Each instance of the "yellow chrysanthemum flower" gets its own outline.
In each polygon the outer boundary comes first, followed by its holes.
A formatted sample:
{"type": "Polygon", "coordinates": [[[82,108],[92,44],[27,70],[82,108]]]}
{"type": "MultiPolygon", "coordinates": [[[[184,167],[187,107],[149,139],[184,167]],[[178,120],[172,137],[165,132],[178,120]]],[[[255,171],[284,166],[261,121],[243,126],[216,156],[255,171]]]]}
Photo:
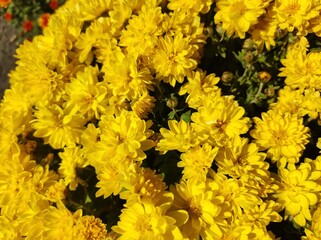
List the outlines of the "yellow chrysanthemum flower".
{"type": "Polygon", "coordinates": [[[303,125],[303,119],[298,117],[297,115],[293,115],[288,113],[282,114],[271,110],[266,113],[262,113],[262,119],[255,117],[253,119],[255,124],[255,128],[249,132],[254,139],[254,141],[260,148],[260,150],[267,150],[267,157],[271,159],[274,163],[276,160],[280,166],[285,166],[287,162],[293,164],[298,162],[303,150],[305,149],[305,144],[309,143],[308,142],[309,134],[309,129],[303,125]]]}
{"type": "Polygon", "coordinates": [[[282,112],[288,112],[292,114],[296,114],[300,117],[307,115],[312,119],[316,119],[321,111],[321,101],[320,92],[312,89],[308,89],[304,90],[302,89],[292,90],[290,87],[286,86],[279,91],[278,101],[274,103],[270,104],[270,108],[275,111],[282,112]]]}
{"type": "Polygon", "coordinates": [[[229,175],[231,177],[238,178],[242,178],[242,176],[246,176],[251,178],[260,179],[260,180],[269,177],[268,172],[269,164],[264,161],[266,154],[259,152],[259,147],[254,143],[249,143],[248,138],[241,138],[235,137],[231,142],[231,146],[222,147],[219,152],[215,160],[215,162],[218,167],[218,172],[229,175]]]}
{"type": "Polygon", "coordinates": [[[209,168],[211,168],[213,162],[218,152],[218,148],[217,147],[213,147],[206,143],[202,146],[198,146],[191,148],[180,156],[181,162],[180,160],[177,164],[178,167],[183,167],[183,179],[198,180],[205,182],[207,174],[209,168]]]}
{"type": "Polygon", "coordinates": [[[301,163],[298,168],[294,167],[290,169],[283,168],[279,168],[278,173],[280,177],[280,185],[281,187],[274,196],[277,197],[277,201],[285,208],[285,218],[292,216],[295,222],[299,225],[303,227],[306,225],[306,220],[311,221],[312,219],[310,207],[318,203],[318,199],[320,198],[321,189],[321,185],[316,182],[316,178],[317,179],[321,177],[321,171],[313,171],[309,163],[301,163]]]}
{"type": "Polygon", "coordinates": [[[222,228],[227,224],[221,211],[224,198],[225,197],[217,195],[219,185],[212,183],[210,188],[204,182],[188,181],[181,180],[179,184],[172,186],[170,190],[174,195],[173,209],[174,211],[172,216],[176,218],[178,225],[182,232],[185,238],[190,239],[212,239],[219,239],[222,235],[222,228]],[[175,210],[179,210],[179,212],[175,212],[175,210]]]}
{"type": "Polygon", "coordinates": [[[57,207],[51,206],[44,210],[42,216],[41,222],[43,226],[43,229],[41,229],[43,232],[43,239],[54,240],[58,239],[69,240],[73,240],[77,233],[76,224],[78,218],[82,215],[81,209],[74,213],[68,210],[62,202],[57,202],[57,207]]]}
{"type": "Polygon", "coordinates": [[[90,216],[86,215],[79,218],[76,221],[74,238],[76,239],[83,240],[103,240],[107,239],[107,233],[106,224],[102,223],[102,221],[98,218],[93,217],[95,216],[90,216]]]}
{"type": "Polygon", "coordinates": [[[147,67],[143,67],[139,66],[137,59],[132,56],[128,56],[121,53],[117,58],[113,59],[110,63],[103,66],[101,71],[105,73],[104,78],[104,82],[108,83],[110,90],[114,96],[124,96],[128,99],[136,98],[141,95],[145,93],[149,90],[153,90],[153,86],[154,82],[149,69],[147,67]]]}
{"type": "Polygon", "coordinates": [[[123,190],[128,189],[132,187],[132,185],[128,184],[130,180],[129,179],[131,174],[135,174],[136,172],[137,165],[132,163],[133,159],[126,159],[122,161],[116,161],[110,160],[102,164],[98,165],[94,165],[97,172],[97,176],[98,182],[95,187],[99,188],[96,193],[96,197],[102,196],[106,198],[113,194],[115,196],[119,194],[123,190]]]}
{"type": "Polygon", "coordinates": [[[241,38],[245,38],[245,34],[250,28],[250,27],[258,22],[258,18],[264,13],[269,1],[263,0],[218,0],[216,3],[216,14],[214,20],[216,24],[222,23],[222,29],[226,30],[229,37],[235,34],[241,38]]]}
{"type": "Polygon", "coordinates": [[[89,120],[93,118],[99,119],[101,114],[105,112],[108,102],[106,98],[107,92],[107,84],[103,82],[98,82],[98,76],[99,72],[98,67],[94,68],[95,67],[87,66],[84,70],[77,73],[76,78],[71,78],[70,83],[66,83],[65,86],[67,102],[66,104],[69,106],[78,108],[78,110],[85,118],[89,120]]]}
{"type": "Polygon", "coordinates": [[[223,197],[223,201],[226,206],[224,215],[230,218],[230,217],[234,218],[242,215],[244,210],[249,210],[253,209],[256,205],[261,205],[263,201],[259,196],[259,190],[254,186],[252,186],[243,181],[243,179],[228,178],[228,177],[220,173],[214,173],[214,171],[210,171],[210,176],[212,176],[208,178],[209,185],[217,186],[218,195],[223,197]]]}
{"type": "Polygon", "coordinates": [[[321,89],[321,85],[320,81],[321,77],[321,69],[320,71],[321,63],[320,65],[321,53],[319,52],[314,52],[306,53],[307,50],[299,47],[293,47],[288,50],[287,55],[285,59],[281,60],[281,62],[284,66],[280,70],[279,76],[285,77],[285,83],[293,89],[300,88],[300,89],[311,88],[319,90],[321,89]]]}
{"type": "Polygon", "coordinates": [[[264,44],[267,50],[270,50],[271,46],[275,46],[275,37],[277,29],[277,23],[275,19],[275,14],[273,10],[272,12],[272,6],[270,5],[267,10],[267,13],[261,18],[260,19],[258,23],[251,27],[250,32],[251,35],[254,42],[260,47],[264,44]]]}
{"type": "Polygon", "coordinates": [[[167,35],[158,39],[157,46],[153,55],[152,56],[152,65],[156,72],[156,78],[165,82],[171,83],[169,85],[175,86],[176,82],[182,83],[185,77],[191,76],[192,70],[194,70],[197,66],[199,59],[195,58],[195,54],[198,50],[198,46],[190,44],[191,38],[189,37],[183,37],[183,34],[179,33],[175,33],[178,34],[172,37],[167,35]]]}
{"type": "Polygon", "coordinates": [[[125,47],[129,55],[139,56],[140,55],[148,55],[152,53],[157,43],[158,37],[163,34],[163,30],[161,27],[163,19],[163,15],[160,7],[152,8],[143,6],[141,10],[138,15],[132,15],[132,18],[129,20],[125,30],[122,31],[120,38],[119,46],[125,47]]]}
{"type": "Polygon", "coordinates": [[[101,119],[99,126],[101,130],[100,139],[95,148],[97,151],[102,153],[102,159],[106,158],[115,157],[122,159],[128,157],[132,158],[138,161],[145,159],[146,155],[144,152],[154,146],[154,142],[148,138],[152,137],[153,131],[149,129],[153,123],[150,121],[146,121],[142,120],[133,112],[129,112],[123,111],[120,116],[116,117],[112,117],[104,115],[101,119]]]}
{"type": "Polygon", "coordinates": [[[188,95],[186,99],[186,103],[192,108],[196,109],[202,105],[202,98],[215,98],[217,94],[219,97],[221,94],[221,90],[217,85],[220,79],[216,77],[214,73],[207,75],[206,76],[206,72],[200,69],[196,69],[198,70],[192,72],[192,76],[188,77],[188,82],[181,87],[179,93],[179,95],[183,95],[187,93],[188,95]]]}
{"type": "Polygon", "coordinates": [[[85,118],[79,114],[77,114],[77,108],[61,108],[58,104],[54,104],[47,107],[43,105],[36,106],[38,107],[34,114],[35,115],[35,119],[31,121],[31,126],[35,129],[34,136],[36,137],[43,138],[46,144],[50,144],[53,148],[57,149],[62,148],[65,146],[72,146],[80,142],[80,137],[84,129],[84,125],[86,122],[85,118]]]}
{"type": "Polygon", "coordinates": [[[222,146],[230,141],[234,137],[247,132],[249,127],[249,118],[243,116],[245,112],[244,108],[238,105],[238,103],[230,97],[221,97],[217,96],[216,98],[212,99],[207,98],[203,99],[203,103],[201,107],[198,108],[198,111],[192,114],[191,118],[194,123],[191,123],[195,130],[208,136],[210,143],[215,146],[222,146]]]}
{"type": "Polygon", "coordinates": [[[17,57],[21,60],[17,61],[17,66],[10,74],[11,82],[15,89],[19,89],[22,93],[24,97],[24,102],[32,105],[40,102],[44,103],[53,101],[57,101],[62,97],[64,82],[64,76],[60,70],[56,69],[54,64],[49,63],[47,58],[45,57],[46,53],[40,49],[41,44],[39,42],[37,37],[33,42],[25,41],[17,50],[17,57]]]}
{"type": "Polygon", "coordinates": [[[298,35],[306,35],[307,31],[307,27],[309,26],[309,20],[317,16],[318,16],[319,12],[313,8],[313,0],[286,0],[282,1],[276,1],[273,9],[276,13],[276,18],[278,25],[281,29],[286,29],[291,33],[295,28],[298,29],[298,35]]]}
{"type": "Polygon", "coordinates": [[[167,201],[171,200],[171,196],[172,194],[166,191],[167,186],[163,181],[163,176],[156,174],[156,172],[148,168],[140,168],[134,171],[129,174],[127,182],[124,184],[123,189],[120,194],[120,198],[125,199],[127,207],[137,202],[146,203],[151,203],[157,206],[167,203],[167,201]]]}
{"type": "Polygon", "coordinates": [[[65,66],[68,62],[68,53],[73,47],[81,32],[81,29],[83,25],[83,22],[76,18],[76,16],[67,12],[57,15],[53,14],[51,17],[47,27],[43,30],[43,35],[39,37],[39,42],[38,46],[40,50],[46,59],[48,59],[51,65],[60,66],[65,66]]]}
{"type": "Polygon", "coordinates": [[[178,240],[183,238],[181,233],[175,225],[175,219],[171,217],[165,215],[166,211],[162,208],[149,203],[136,203],[124,209],[123,208],[117,225],[112,227],[112,230],[122,235],[117,239],[121,240],[150,239],[161,239],[178,240]]]}
{"type": "Polygon", "coordinates": [[[197,134],[192,128],[190,124],[182,120],[179,123],[175,120],[169,120],[168,122],[169,130],[165,128],[160,128],[160,133],[162,134],[163,138],[157,143],[156,150],[160,151],[163,154],[170,150],[177,150],[181,152],[185,152],[186,151],[190,148],[198,145],[200,141],[197,136],[197,134]]]}
{"type": "Polygon", "coordinates": [[[278,212],[280,212],[282,208],[282,206],[272,200],[267,200],[269,201],[264,202],[261,204],[256,206],[252,209],[246,210],[244,210],[244,215],[240,216],[239,219],[244,223],[248,223],[252,225],[252,224],[258,228],[264,228],[269,225],[270,222],[280,222],[284,219],[280,216],[278,212]]]}

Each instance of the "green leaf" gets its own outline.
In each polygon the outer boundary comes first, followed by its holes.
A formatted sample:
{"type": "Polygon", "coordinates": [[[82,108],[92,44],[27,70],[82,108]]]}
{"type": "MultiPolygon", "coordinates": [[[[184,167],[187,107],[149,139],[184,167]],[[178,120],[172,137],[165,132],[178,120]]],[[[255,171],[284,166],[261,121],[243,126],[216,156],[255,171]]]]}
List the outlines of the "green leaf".
{"type": "Polygon", "coordinates": [[[190,110],[186,112],[181,115],[180,119],[188,123],[191,122],[191,110],[190,110]]]}
{"type": "Polygon", "coordinates": [[[176,112],[175,111],[171,111],[168,115],[168,119],[171,120],[173,120],[175,117],[176,112]]]}

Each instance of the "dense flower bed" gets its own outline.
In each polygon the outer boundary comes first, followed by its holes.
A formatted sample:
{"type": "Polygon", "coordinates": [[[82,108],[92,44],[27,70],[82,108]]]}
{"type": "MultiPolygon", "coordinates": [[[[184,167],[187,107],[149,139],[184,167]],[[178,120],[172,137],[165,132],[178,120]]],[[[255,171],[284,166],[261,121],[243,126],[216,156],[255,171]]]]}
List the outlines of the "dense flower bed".
{"type": "Polygon", "coordinates": [[[51,15],[54,11],[59,6],[65,2],[65,0],[0,0],[0,16],[4,18],[9,24],[13,26],[15,30],[17,35],[15,40],[17,44],[21,43],[25,39],[32,39],[32,37],[41,33],[43,29],[47,26],[49,19],[51,15]]]}
{"type": "Polygon", "coordinates": [[[10,74],[11,89],[6,90],[0,109],[0,239],[94,239],[298,239],[316,240],[321,238],[321,158],[319,154],[321,114],[321,55],[319,51],[321,28],[321,3],[313,0],[290,0],[280,1],[258,0],[142,0],[128,1],[106,0],[69,0],[51,16],[48,27],[31,41],[26,41],[16,50],[17,66],[10,74]]]}

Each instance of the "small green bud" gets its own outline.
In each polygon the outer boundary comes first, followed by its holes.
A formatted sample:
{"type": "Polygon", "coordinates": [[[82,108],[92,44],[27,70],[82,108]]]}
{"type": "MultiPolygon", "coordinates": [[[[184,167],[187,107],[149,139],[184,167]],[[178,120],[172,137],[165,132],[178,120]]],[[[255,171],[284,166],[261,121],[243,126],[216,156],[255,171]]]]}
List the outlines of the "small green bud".
{"type": "Polygon", "coordinates": [[[275,90],[273,86],[270,86],[264,90],[264,95],[265,93],[266,97],[271,98],[275,95],[275,90]]]}
{"type": "Polygon", "coordinates": [[[249,51],[250,52],[246,52],[244,56],[244,61],[247,63],[251,63],[252,62],[254,57],[253,53],[249,51]]]}
{"type": "Polygon", "coordinates": [[[167,107],[172,108],[170,109],[174,109],[178,104],[178,99],[176,97],[172,96],[170,97],[172,98],[167,99],[166,103],[167,107]]]}
{"type": "Polygon", "coordinates": [[[249,38],[245,40],[243,44],[243,49],[248,50],[252,50],[255,46],[255,44],[251,38],[249,38]]]}

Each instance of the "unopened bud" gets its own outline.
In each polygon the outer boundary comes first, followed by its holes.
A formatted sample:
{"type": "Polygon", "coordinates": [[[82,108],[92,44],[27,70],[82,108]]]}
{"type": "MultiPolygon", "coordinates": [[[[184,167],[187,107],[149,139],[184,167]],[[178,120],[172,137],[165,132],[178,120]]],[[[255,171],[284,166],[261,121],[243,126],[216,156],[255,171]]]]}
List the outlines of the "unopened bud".
{"type": "Polygon", "coordinates": [[[221,77],[221,80],[226,83],[227,83],[233,80],[234,76],[234,74],[232,72],[227,71],[223,72],[223,73],[221,77]]]}
{"type": "Polygon", "coordinates": [[[266,97],[271,98],[275,95],[275,90],[273,86],[270,86],[264,90],[264,95],[265,93],[266,97]]]}
{"type": "Polygon", "coordinates": [[[25,149],[26,153],[31,154],[35,152],[37,147],[37,142],[35,141],[29,140],[25,145],[25,149]]]}
{"type": "Polygon", "coordinates": [[[248,51],[250,52],[246,52],[244,56],[244,58],[245,62],[250,63],[252,62],[254,57],[252,52],[248,51]]]}
{"type": "Polygon", "coordinates": [[[176,97],[172,96],[171,95],[171,99],[170,97],[166,102],[167,107],[172,108],[170,109],[174,109],[178,104],[178,99],[176,97]]]}
{"type": "Polygon", "coordinates": [[[216,32],[221,36],[223,36],[225,31],[224,30],[222,27],[222,24],[217,24],[216,27],[216,32]]]}
{"type": "Polygon", "coordinates": [[[262,71],[258,73],[258,77],[259,79],[262,83],[266,83],[270,81],[271,77],[271,74],[265,71],[262,71]]]}
{"type": "Polygon", "coordinates": [[[252,50],[254,48],[255,44],[251,38],[249,38],[245,40],[243,44],[243,49],[248,50],[252,50]]]}

